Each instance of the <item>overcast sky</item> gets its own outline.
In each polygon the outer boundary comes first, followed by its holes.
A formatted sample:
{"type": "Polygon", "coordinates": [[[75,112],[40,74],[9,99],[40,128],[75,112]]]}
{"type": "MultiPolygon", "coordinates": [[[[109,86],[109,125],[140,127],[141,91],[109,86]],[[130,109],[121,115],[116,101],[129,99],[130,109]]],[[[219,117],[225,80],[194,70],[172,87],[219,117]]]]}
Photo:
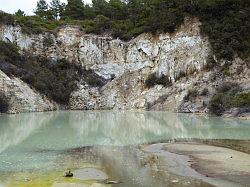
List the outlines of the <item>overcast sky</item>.
{"type": "MultiPolygon", "coordinates": [[[[2,10],[9,13],[14,13],[19,9],[21,9],[23,11],[28,15],[33,14],[33,10],[34,10],[36,6],[37,0],[0,0],[0,10],[2,10]]],[[[84,0],[85,3],[89,3],[93,1],[91,0],[84,0]]],[[[67,0],[61,0],[61,2],[67,2],[67,0]]],[[[47,2],[50,2],[52,0],[47,0],[47,2]]]]}

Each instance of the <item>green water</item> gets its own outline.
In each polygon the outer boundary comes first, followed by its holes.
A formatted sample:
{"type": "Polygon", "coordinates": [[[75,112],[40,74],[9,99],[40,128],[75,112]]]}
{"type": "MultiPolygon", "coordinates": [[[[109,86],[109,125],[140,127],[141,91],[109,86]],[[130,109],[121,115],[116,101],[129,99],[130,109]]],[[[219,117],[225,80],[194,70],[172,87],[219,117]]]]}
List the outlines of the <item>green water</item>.
{"type": "MultiPolygon", "coordinates": [[[[116,156],[108,153],[102,150],[115,150],[110,148],[123,149],[123,151],[118,151],[122,161],[128,157],[127,151],[123,154],[124,150],[141,144],[148,143],[166,141],[170,141],[174,139],[187,139],[191,138],[202,139],[222,139],[245,140],[250,140],[250,121],[233,119],[211,118],[187,114],[175,114],[163,112],[105,111],[96,112],[92,111],[85,112],[81,111],[62,111],[58,112],[36,113],[13,115],[4,115],[0,116],[0,173],[29,172],[62,171],[64,167],[68,167],[67,162],[73,163],[80,161],[76,159],[73,162],[71,157],[76,149],[87,147],[96,147],[103,152],[96,157],[100,160],[86,154],[81,156],[81,162],[94,164],[102,159],[104,152],[106,160],[114,160],[116,156]]],[[[5,180],[4,175],[1,175],[0,180],[5,180]]]]}

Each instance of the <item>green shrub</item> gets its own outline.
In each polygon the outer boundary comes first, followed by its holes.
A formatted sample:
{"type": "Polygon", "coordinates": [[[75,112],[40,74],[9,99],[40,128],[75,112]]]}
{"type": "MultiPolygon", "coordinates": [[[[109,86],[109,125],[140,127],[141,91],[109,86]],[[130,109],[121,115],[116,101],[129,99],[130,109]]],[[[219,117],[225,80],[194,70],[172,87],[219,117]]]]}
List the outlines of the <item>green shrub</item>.
{"type": "Polygon", "coordinates": [[[55,101],[62,104],[67,104],[69,100],[70,95],[73,91],[77,89],[77,83],[82,79],[83,79],[92,86],[103,86],[102,79],[97,75],[90,71],[84,70],[81,66],[71,63],[67,62],[65,59],[59,60],[56,62],[51,62],[50,60],[42,58],[37,58],[29,59],[28,60],[24,67],[29,73],[22,76],[21,78],[42,93],[46,95],[55,101]]]}
{"type": "Polygon", "coordinates": [[[238,84],[236,83],[229,82],[225,82],[223,83],[216,88],[217,92],[219,93],[223,93],[232,92],[234,94],[240,91],[241,91],[241,90],[238,84]]]}
{"type": "Polygon", "coordinates": [[[187,94],[184,98],[185,101],[190,101],[194,98],[200,95],[199,94],[199,93],[197,89],[189,89],[187,94]]]}
{"type": "Polygon", "coordinates": [[[166,86],[164,87],[171,86],[172,84],[172,83],[169,78],[169,77],[165,75],[161,75],[159,78],[156,74],[157,73],[153,73],[149,75],[145,82],[146,87],[150,88],[156,85],[161,85],[166,86]]]}
{"type": "Polygon", "coordinates": [[[224,83],[224,84],[217,88],[217,92],[210,100],[209,105],[209,109],[210,113],[217,115],[222,115],[225,111],[235,107],[249,107],[250,105],[250,94],[249,92],[245,93],[241,93],[241,89],[240,88],[237,84],[233,83],[224,83]]]}
{"type": "Polygon", "coordinates": [[[84,29],[85,32],[88,33],[94,32],[95,26],[95,22],[92,20],[84,20],[83,24],[82,25],[84,29]]]}
{"type": "Polygon", "coordinates": [[[14,25],[15,24],[15,20],[13,16],[10,14],[8,14],[4,12],[0,11],[0,23],[8,25],[14,25]]]}
{"type": "Polygon", "coordinates": [[[7,61],[12,62],[19,61],[21,59],[21,55],[19,53],[19,48],[14,44],[10,42],[5,42],[0,40],[0,60],[3,61],[7,61]]]}
{"type": "Polygon", "coordinates": [[[207,62],[204,69],[206,70],[210,70],[214,68],[216,65],[216,61],[215,61],[213,56],[211,53],[207,58],[207,62]]]}
{"type": "Polygon", "coordinates": [[[232,105],[235,107],[250,107],[250,92],[245,92],[247,93],[242,93],[236,94],[234,98],[233,97],[232,105]]]}
{"type": "Polygon", "coordinates": [[[1,91],[0,93],[0,113],[4,113],[8,112],[9,105],[7,99],[3,93],[1,91]]]}
{"type": "MultiPolygon", "coordinates": [[[[60,14],[63,15],[61,20],[56,20],[51,17],[51,8],[44,12],[47,15],[39,16],[14,16],[1,12],[0,15],[0,22],[9,25],[20,25],[24,33],[32,34],[38,34],[44,31],[51,31],[61,25],[70,24],[74,24],[82,26],[87,33],[94,33],[99,34],[108,33],[125,40],[128,40],[144,32],[158,33],[165,32],[173,33],[182,24],[186,16],[197,16],[202,23],[201,28],[202,33],[208,36],[214,53],[218,59],[223,59],[232,60],[236,54],[243,58],[249,57],[250,53],[250,24],[249,20],[250,10],[250,0],[160,0],[135,0],[124,3],[125,1],[117,0],[115,1],[94,1],[92,6],[82,4],[81,7],[72,5],[75,1],[70,1],[66,7],[71,7],[70,12],[75,15],[69,14],[69,8],[64,9],[62,5],[60,14]]],[[[208,68],[212,68],[215,63],[208,63],[208,68]]]]}
{"type": "Polygon", "coordinates": [[[50,98],[55,101],[62,104],[68,104],[69,99],[72,92],[77,89],[77,83],[81,80],[85,80],[90,86],[101,87],[106,83],[104,79],[99,76],[92,71],[83,69],[80,65],[68,62],[64,59],[56,61],[52,61],[46,58],[37,56],[30,56],[26,54],[25,56],[21,56],[18,52],[18,48],[14,44],[0,41],[0,69],[9,76],[13,75],[21,78],[25,82],[50,98]]]}
{"type": "Polygon", "coordinates": [[[102,15],[98,15],[94,20],[95,26],[93,32],[96,34],[101,34],[105,32],[110,30],[111,26],[111,23],[109,18],[102,15]]]}
{"type": "Polygon", "coordinates": [[[222,115],[225,110],[226,110],[224,106],[223,95],[223,93],[218,93],[214,95],[210,100],[209,105],[209,109],[210,113],[217,115],[217,116],[222,115]]]}
{"type": "Polygon", "coordinates": [[[45,37],[44,36],[43,44],[44,46],[49,47],[53,46],[54,42],[53,38],[49,35],[45,37]]]}

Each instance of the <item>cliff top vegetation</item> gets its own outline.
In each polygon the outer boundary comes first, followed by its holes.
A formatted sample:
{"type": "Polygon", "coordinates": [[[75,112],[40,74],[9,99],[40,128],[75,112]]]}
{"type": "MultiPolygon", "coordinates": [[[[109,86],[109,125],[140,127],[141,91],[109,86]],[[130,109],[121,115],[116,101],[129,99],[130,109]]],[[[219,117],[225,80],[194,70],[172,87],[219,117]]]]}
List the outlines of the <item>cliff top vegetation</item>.
{"type": "Polygon", "coordinates": [[[47,31],[51,31],[59,26],[67,24],[79,25],[86,33],[91,33],[100,34],[107,33],[124,40],[128,40],[144,32],[159,33],[167,32],[172,33],[182,24],[186,16],[194,16],[199,18],[202,23],[201,29],[202,33],[208,36],[215,55],[220,59],[232,60],[235,54],[243,58],[248,57],[250,53],[250,0],[112,0],[108,1],[102,0],[93,0],[91,5],[86,4],[81,0],[68,0],[67,4],[61,3],[60,0],[54,0],[48,5],[45,0],[39,0],[33,16],[27,16],[20,10],[15,13],[15,15],[11,15],[1,12],[0,15],[0,20],[3,24],[14,25],[20,25],[24,33],[33,34],[38,34],[47,31]]]}

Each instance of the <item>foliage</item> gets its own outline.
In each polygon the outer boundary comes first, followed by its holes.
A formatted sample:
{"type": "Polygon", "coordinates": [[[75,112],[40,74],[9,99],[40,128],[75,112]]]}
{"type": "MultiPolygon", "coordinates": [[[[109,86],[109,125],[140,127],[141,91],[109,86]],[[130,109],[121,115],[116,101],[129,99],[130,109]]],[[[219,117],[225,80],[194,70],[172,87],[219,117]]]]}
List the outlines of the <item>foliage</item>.
{"type": "Polygon", "coordinates": [[[65,10],[62,13],[62,17],[63,19],[70,18],[68,19],[82,20],[80,19],[84,18],[84,3],[80,0],[68,0],[68,4],[65,6],[65,10]]]}
{"type": "Polygon", "coordinates": [[[193,98],[197,97],[199,94],[198,90],[196,89],[189,89],[187,94],[184,98],[185,101],[189,101],[193,98]]]}
{"type": "Polygon", "coordinates": [[[203,24],[202,27],[202,32],[209,36],[210,42],[213,48],[213,51],[218,59],[222,58],[226,59],[231,60],[236,53],[242,57],[247,57],[250,53],[250,35],[249,31],[250,27],[250,2],[247,0],[201,0],[196,2],[198,2],[196,14],[201,20],[203,24]]]}
{"type": "Polygon", "coordinates": [[[43,44],[44,46],[49,47],[53,46],[54,42],[53,38],[49,35],[45,37],[44,36],[43,44]]]}
{"type": "Polygon", "coordinates": [[[67,104],[69,100],[71,93],[77,88],[77,84],[80,80],[84,80],[91,86],[102,86],[106,83],[102,78],[97,75],[92,71],[83,69],[80,65],[77,65],[73,63],[70,63],[63,59],[56,61],[52,61],[43,57],[35,56],[30,56],[27,54],[23,56],[19,55],[17,47],[13,44],[0,41],[0,69],[9,76],[13,75],[20,78],[40,92],[46,95],[50,98],[59,103],[63,104],[67,104]]]}
{"type": "Polygon", "coordinates": [[[8,110],[9,106],[8,101],[7,101],[5,96],[4,93],[0,92],[0,113],[6,113],[8,110]]]}
{"type": "Polygon", "coordinates": [[[98,34],[104,33],[104,32],[109,30],[111,26],[111,24],[109,18],[102,15],[98,15],[94,20],[94,26],[93,33],[98,34]]]}
{"type": "Polygon", "coordinates": [[[0,23],[8,25],[14,25],[15,24],[15,20],[14,16],[11,15],[4,12],[1,12],[0,10],[0,23]]]}
{"type": "Polygon", "coordinates": [[[65,4],[60,2],[60,0],[52,0],[49,7],[50,7],[50,8],[52,15],[53,19],[59,19],[61,17],[66,5],[65,4]]]}
{"type": "Polygon", "coordinates": [[[19,9],[18,10],[15,14],[15,16],[20,17],[25,16],[25,15],[24,11],[23,11],[19,9]]]}
{"type": "MultiPolygon", "coordinates": [[[[12,25],[16,23],[20,25],[25,32],[30,33],[38,33],[44,31],[55,29],[57,26],[74,22],[82,26],[86,32],[92,32],[98,34],[109,33],[124,40],[128,40],[144,32],[160,33],[161,32],[175,32],[178,27],[182,24],[185,16],[194,16],[199,18],[202,23],[201,27],[202,33],[208,36],[213,49],[213,53],[219,59],[223,59],[232,60],[235,54],[243,58],[247,58],[250,54],[250,0],[112,0],[108,1],[104,0],[92,0],[92,6],[86,5],[80,0],[68,0],[68,3],[65,5],[58,0],[53,0],[49,7],[44,0],[38,0],[36,11],[36,16],[11,16],[0,12],[0,19],[3,23],[12,25]]],[[[215,64],[211,62],[211,67],[215,64]]]]}
{"type": "Polygon", "coordinates": [[[236,97],[234,97],[232,102],[234,107],[250,107],[250,92],[245,92],[247,93],[242,92],[244,93],[240,93],[236,95],[234,96],[236,97]]]}
{"type": "Polygon", "coordinates": [[[241,91],[240,87],[236,84],[232,83],[224,83],[219,87],[217,88],[217,92],[211,99],[209,105],[209,111],[213,114],[218,115],[222,115],[225,111],[235,107],[249,107],[250,105],[250,92],[244,93],[246,92],[241,92],[241,91]]]}
{"type": "Polygon", "coordinates": [[[48,14],[48,5],[46,1],[44,0],[40,0],[37,2],[37,6],[35,11],[34,12],[36,15],[44,19],[46,19],[50,18],[50,14],[48,14]]]}
{"type": "Polygon", "coordinates": [[[156,85],[162,85],[166,87],[171,85],[172,84],[168,76],[164,75],[159,76],[158,77],[156,73],[153,73],[149,75],[145,82],[146,86],[146,87],[150,88],[156,85]]]}
{"type": "Polygon", "coordinates": [[[27,16],[23,17],[16,17],[16,24],[20,25],[22,29],[22,33],[23,32],[27,34],[40,34],[44,32],[45,31],[51,31],[64,24],[62,21],[58,20],[44,20],[41,18],[37,16],[27,16]]]}
{"type": "Polygon", "coordinates": [[[13,62],[18,61],[22,58],[21,57],[18,51],[19,51],[18,47],[14,44],[10,42],[5,42],[0,40],[0,60],[2,61],[6,61],[13,62]]]}

